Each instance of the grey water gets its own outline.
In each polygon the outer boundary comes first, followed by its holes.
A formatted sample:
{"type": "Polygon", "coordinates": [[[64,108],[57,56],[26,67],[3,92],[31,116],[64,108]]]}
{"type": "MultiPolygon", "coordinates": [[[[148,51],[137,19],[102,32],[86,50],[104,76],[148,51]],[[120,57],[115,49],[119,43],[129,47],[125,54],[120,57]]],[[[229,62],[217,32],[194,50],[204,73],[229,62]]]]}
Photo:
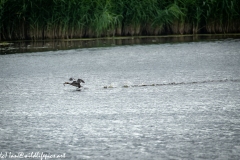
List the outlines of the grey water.
{"type": "Polygon", "coordinates": [[[31,158],[30,154],[63,155],[53,159],[69,159],[73,160],[92,159],[126,160],[133,159],[147,160],[184,159],[213,159],[224,160],[229,159],[236,160],[240,158],[240,39],[227,39],[221,40],[176,43],[127,45],[110,47],[101,47],[27,53],[23,54],[12,54],[0,55],[0,157],[7,159],[24,159],[41,159],[41,156],[31,158]],[[71,77],[80,78],[84,80],[81,91],[77,91],[75,87],[63,84],[71,77]]]}

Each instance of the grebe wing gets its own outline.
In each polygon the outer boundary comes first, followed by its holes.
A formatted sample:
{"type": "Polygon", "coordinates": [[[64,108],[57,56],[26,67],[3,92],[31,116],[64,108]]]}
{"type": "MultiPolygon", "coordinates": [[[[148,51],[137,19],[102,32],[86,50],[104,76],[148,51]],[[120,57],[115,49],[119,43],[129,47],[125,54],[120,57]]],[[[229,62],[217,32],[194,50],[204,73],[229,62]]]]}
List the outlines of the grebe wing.
{"type": "Polygon", "coordinates": [[[79,83],[83,82],[81,83],[86,83],[81,79],[78,79],[77,82],[79,83]]]}

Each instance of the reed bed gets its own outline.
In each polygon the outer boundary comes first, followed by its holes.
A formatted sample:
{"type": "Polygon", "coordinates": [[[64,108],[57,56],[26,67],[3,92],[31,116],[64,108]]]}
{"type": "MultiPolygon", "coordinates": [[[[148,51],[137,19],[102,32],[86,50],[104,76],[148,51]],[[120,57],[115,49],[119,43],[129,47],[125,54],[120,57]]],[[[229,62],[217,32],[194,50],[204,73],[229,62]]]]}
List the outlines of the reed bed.
{"type": "Polygon", "coordinates": [[[223,33],[240,33],[240,0],[150,0],[89,0],[0,0],[0,40],[29,39],[66,39],[92,37],[126,36],[147,35],[180,34],[223,33]]]}

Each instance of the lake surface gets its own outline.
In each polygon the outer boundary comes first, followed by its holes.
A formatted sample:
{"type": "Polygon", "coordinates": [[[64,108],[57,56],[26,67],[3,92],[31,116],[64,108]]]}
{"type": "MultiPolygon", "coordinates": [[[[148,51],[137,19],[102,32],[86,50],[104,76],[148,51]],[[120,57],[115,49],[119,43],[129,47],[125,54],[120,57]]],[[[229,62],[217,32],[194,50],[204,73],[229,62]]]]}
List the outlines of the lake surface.
{"type": "Polygon", "coordinates": [[[224,160],[229,159],[236,160],[240,158],[240,39],[227,39],[221,40],[192,42],[137,45],[129,45],[95,48],[87,48],[17,54],[0,55],[0,157],[7,159],[21,159],[21,156],[29,157],[25,159],[41,159],[40,155],[57,156],[53,159],[69,159],[73,160],[88,159],[100,159],[121,160],[138,159],[142,160],[175,159],[213,159],[224,160]],[[81,91],[77,91],[73,86],[63,85],[71,77],[82,78],[85,82],[81,91]],[[35,158],[30,154],[35,154],[35,158]]]}

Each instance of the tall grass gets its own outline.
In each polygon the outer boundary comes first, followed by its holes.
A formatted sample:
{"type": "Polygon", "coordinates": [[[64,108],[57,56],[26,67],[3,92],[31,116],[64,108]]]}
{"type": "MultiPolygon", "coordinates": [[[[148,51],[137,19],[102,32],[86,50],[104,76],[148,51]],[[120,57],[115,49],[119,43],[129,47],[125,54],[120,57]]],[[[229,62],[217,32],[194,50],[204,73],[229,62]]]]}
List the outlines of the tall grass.
{"type": "Polygon", "coordinates": [[[186,34],[209,33],[240,33],[240,0],[150,0],[121,0],[117,1],[113,0],[0,0],[0,40],[27,39],[55,39],[60,38],[60,39],[92,37],[119,36],[150,35],[173,34],[186,34]]]}

